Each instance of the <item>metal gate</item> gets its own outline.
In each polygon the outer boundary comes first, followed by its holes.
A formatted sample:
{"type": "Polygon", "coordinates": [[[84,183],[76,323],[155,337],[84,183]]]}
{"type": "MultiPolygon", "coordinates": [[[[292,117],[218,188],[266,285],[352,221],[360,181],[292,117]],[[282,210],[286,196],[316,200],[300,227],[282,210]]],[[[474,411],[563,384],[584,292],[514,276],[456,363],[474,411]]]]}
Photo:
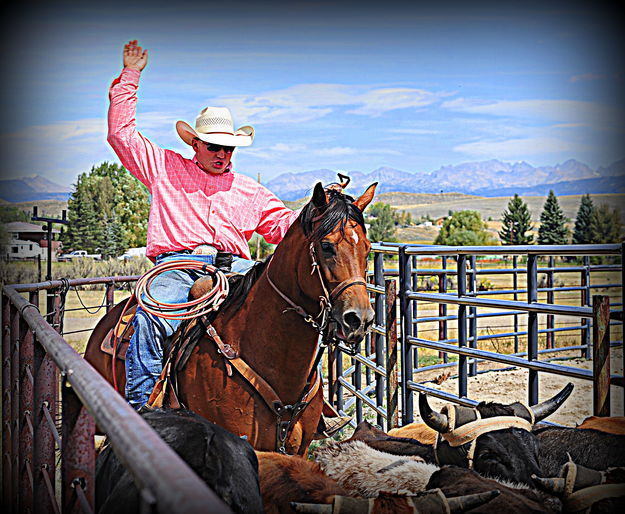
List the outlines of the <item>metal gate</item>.
{"type": "Polygon", "coordinates": [[[539,374],[555,374],[595,381],[595,413],[609,415],[609,384],[623,386],[623,375],[606,375],[610,347],[622,346],[622,341],[610,341],[610,326],[622,332],[623,245],[513,246],[455,247],[383,243],[373,245],[373,269],[369,286],[375,311],[375,325],[371,335],[361,344],[357,355],[351,357],[337,351],[329,357],[329,399],[345,414],[355,413],[355,423],[362,421],[365,412],[374,413],[376,424],[388,428],[414,421],[414,392],[424,392],[444,400],[466,405],[477,404],[467,393],[467,378],[479,373],[479,362],[492,361],[529,370],[526,401],[531,405],[538,403],[539,374]],[[458,381],[457,393],[444,392],[419,381],[420,374],[434,369],[455,371],[458,381]],[[594,370],[581,369],[539,359],[572,350],[587,358],[594,358],[594,370]],[[507,338],[513,343],[513,352],[506,354],[481,349],[480,344],[496,338],[507,338]],[[510,330],[480,334],[480,321],[506,318],[510,330]],[[419,367],[419,349],[438,350],[439,363],[419,367]],[[480,277],[506,277],[502,288],[480,290],[480,277]],[[497,267],[480,267],[480,259],[498,255],[501,261],[497,267]],[[576,340],[575,344],[555,345],[555,341],[564,334],[576,340]],[[434,337],[426,337],[421,326],[435,324],[434,337]],[[562,317],[573,321],[557,327],[554,321],[562,317]],[[558,276],[575,277],[563,284],[558,282],[558,276]],[[434,312],[422,312],[428,304],[434,306],[434,312]],[[457,355],[457,363],[449,362],[449,355],[457,355]],[[574,296],[568,301],[562,301],[562,295],[574,296]],[[520,344],[527,348],[520,352],[520,344]],[[606,277],[613,281],[605,284],[606,277]]]}

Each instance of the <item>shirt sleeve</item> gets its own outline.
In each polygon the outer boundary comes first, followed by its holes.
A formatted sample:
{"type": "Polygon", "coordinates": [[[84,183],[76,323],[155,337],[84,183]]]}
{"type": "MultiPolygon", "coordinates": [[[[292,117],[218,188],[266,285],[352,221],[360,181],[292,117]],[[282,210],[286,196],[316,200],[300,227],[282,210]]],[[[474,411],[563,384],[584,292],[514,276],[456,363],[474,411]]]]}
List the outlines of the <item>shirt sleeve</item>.
{"type": "Polygon", "coordinates": [[[261,200],[262,210],[260,220],[256,232],[263,236],[268,243],[273,244],[277,244],[281,242],[284,236],[290,227],[300,214],[301,208],[294,211],[286,207],[282,201],[277,198],[274,194],[261,185],[261,193],[259,196],[261,200]]]}
{"type": "Polygon", "coordinates": [[[165,168],[165,150],[150,141],[136,130],[136,116],[137,94],[140,72],[125,67],[121,74],[112,84],[109,91],[108,134],[107,140],[127,170],[151,190],[151,186],[159,171],[165,168]]]}

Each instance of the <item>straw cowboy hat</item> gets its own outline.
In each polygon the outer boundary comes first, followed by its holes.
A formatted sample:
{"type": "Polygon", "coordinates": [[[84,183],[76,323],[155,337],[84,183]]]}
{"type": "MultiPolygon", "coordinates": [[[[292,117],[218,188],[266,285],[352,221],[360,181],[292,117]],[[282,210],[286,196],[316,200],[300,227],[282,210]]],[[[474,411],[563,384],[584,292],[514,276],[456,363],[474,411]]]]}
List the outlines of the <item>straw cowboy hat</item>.
{"type": "Polygon", "coordinates": [[[185,143],[192,145],[193,138],[198,138],[204,142],[227,146],[247,146],[251,145],[254,137],[254,129],[250,126],[245,126],[241,127],[235,131],[231,114],[229,109],[221,107],[205,107],[196,118],[195,126],[195,130],[183,120],[176,123],[176,130],[185,143]]]}

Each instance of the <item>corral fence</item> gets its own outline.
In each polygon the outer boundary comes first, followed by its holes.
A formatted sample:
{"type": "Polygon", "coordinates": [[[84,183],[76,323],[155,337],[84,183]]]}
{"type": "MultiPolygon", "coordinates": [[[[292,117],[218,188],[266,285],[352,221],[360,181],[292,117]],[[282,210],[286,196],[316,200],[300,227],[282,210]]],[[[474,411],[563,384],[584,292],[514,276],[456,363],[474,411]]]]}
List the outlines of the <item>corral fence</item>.
{"type": "Polygon", "coordinates": [[[355,414],[354,425],[372,413],[377,424],[387,429],[414,421],[414,394],[422,391],[440,399],[469,406],[478,404],[468,396],[468,378],[482,372],[480,363],[491,361],[512,367],[528,369],[528,382],[518,387],[527,389],[526,401],[530,406],[538,403],[539,376],[553,374],[593,381],[594,414],[610,415],[610,384],[623,387],[623,375],[610,374],[610,348],[622,347],[622,320],[623,245],[509,246],[452,247],[425,245],[380,243],[373,245],[373,271],[370,278],[375,314],[374,329],[353,356],[337,350],[329,358],[329,398],[343,414],[355,414]],[[430,377],[435,370],[457,379],[456,393],[435,388],[430,377]],[[572,354],[593,360],[593,370],[556,363],[558,356],[572,354]],[[509,352],[486,350],[483,346],[503,343],[510,347],[509,352]],[[429,350],[429,361],[420,366],[419,356],[429,350]],[[611,328],[621,339],[610,341],[611,328]]]}
{"type": "MultiPolygon", "coordinates": [[[[460,247],[378,244],[373,248],[373,269],[369,287],[376,314],[374,328],[354,356],[337,351],[328,356],[328,398],[343,412],[356,411],[356,422],[363,419],[365,411],[373,412],[379,424],[387,428],[413,421],[413,394],[421,390],[443,399],[470,406],[477,403],[467,395],[467,378],[481,372],[481,362],[491,361],[529,369],[528,403],[537,403],[539,373],[553,373],[595,381],[598,413],[609,413],[609,383],[623,385],[623,377],[609,375],[609,347],[622,346],[622,341],[610,341],[610,327],[622,329],[623,245],[495,247],[460,247]],[[420,382],[418,374],[440,369],[455,370],[459,378],[457,394],[446,393],[420,382]],[[552,363],[537,357],[565,351],[577,351],[581,356],[595,358],[597,372],[552,363]],[[511,341],[511,353],[483,350],[485,342],[507,338],[511,341]],[[484,319],[506,319],[511,329],[497,325],[492,333],[480,333],[484,319]],[[433,349],[438,362],[420,365],[420,353],[433,349]],[[480,258],[505,252],[508,257],[495,266],[480,258]],[[558,282],[562,274],[577,277],[575,284],[558,282]],[[558,341],[562,334],[572,334],[575,343],[558,341]],[[561,296],[567,294],[576,294],[576,302],[561,296]],[[492,277],[507,277],[508,285],[492,277]]],[[[2,498],[3,512],[93,512],[95,485],[95,460],[94,437],[96,425],[108,438],[140,489],[144,512],[229,512],[228,508],[187,466],[62,337],[67,290],[100,284],[106,288],[104,304],[107,310],[114,306],[114,292],[139,278],[134,276],[52,281],[3,287],[2,301],[2,498]],[[39,291],[48,293],[44,315],[39,311],[39,291]]]]}

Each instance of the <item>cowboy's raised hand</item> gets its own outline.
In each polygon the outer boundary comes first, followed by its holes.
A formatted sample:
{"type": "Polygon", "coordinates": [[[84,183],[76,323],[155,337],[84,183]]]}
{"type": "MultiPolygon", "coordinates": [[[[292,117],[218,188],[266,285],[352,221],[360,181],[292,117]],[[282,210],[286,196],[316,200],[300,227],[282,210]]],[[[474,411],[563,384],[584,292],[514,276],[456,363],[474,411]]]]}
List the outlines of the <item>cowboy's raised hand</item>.
{"type": "Polygon", "coordinates": [[[142,50],[141,46],[137,46],[137,40],[132,40],[124,46],[123,61],[124,66],[141,72],[147,64],[148,56],[148,50],[142,50]]]}

